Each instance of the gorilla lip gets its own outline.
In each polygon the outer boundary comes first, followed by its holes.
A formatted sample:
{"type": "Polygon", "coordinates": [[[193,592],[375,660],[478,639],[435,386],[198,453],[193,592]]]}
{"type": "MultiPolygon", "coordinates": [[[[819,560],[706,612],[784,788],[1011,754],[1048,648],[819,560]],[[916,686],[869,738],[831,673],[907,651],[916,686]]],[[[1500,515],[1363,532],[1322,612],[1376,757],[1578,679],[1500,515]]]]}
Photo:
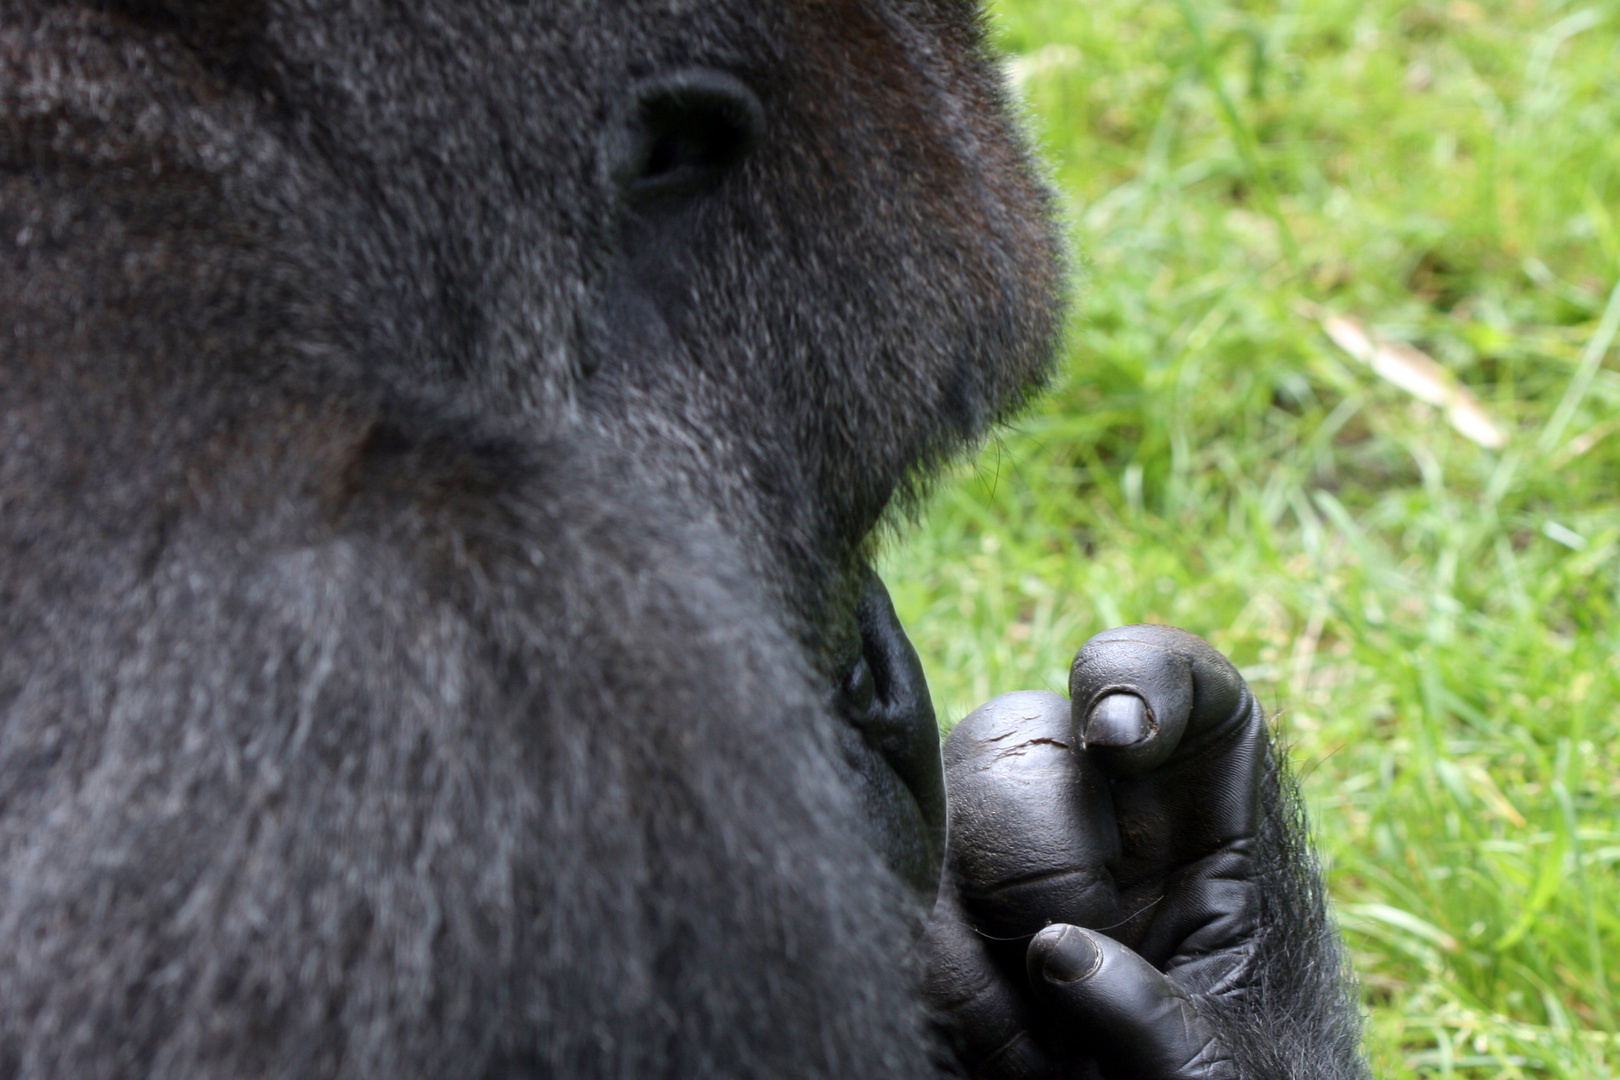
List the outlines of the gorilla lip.
{"type": "Polygon", "coordinates": [[[859,737],[860,747],[848,747],[856,770],[878,789],[900,788],[880,803],[879,815],[889,821],[885,858],[927,906],[931,906],[943,863],[946,810],[942,760],[936,719],[921,662],[899,621],[882,580],[869,566],[863,566],[856,616],[861,652],[850,662],[834,696],[834,710],[859,737]]]}

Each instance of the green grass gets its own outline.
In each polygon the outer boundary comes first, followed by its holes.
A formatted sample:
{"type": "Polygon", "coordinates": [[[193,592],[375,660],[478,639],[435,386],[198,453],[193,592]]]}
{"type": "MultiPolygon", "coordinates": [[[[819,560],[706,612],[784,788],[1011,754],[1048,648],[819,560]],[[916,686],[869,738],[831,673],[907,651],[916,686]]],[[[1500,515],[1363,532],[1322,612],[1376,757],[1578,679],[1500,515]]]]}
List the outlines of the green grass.
{"type": "Polygon", "coordinates": [[[1620,108],[1620,3],[1484,3],[1001,0],[996,24],[1072,222],[1081,281],[1064,367],[1049,398],[939,488],[924,523],[887,554],[886,577],[924,659],[947,723],[992,694],[1023,687],[1064,688],[1071,652],[1092,633],[1121,622],[1165,621],[1203,633],[1238,662],[1292,744],[1368,1009],[1368,1049],[1381,1076],[1609,1077],[1620,1073],[1620,540],[1620,108]],[[1511,435],[1501,451],[1483,449],[1329,341],[1312,315],[1347,314],[1438,359],[1511,435]]]}

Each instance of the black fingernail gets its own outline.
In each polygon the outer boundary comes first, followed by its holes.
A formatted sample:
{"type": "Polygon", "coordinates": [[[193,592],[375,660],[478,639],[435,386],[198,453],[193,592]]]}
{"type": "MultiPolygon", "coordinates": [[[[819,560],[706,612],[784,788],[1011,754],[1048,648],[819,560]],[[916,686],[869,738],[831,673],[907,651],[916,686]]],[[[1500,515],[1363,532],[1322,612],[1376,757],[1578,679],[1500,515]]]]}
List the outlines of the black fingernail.
{"type": "Polygon", "coordinates": [[[1100,964],[1100,951],[1089,935],[1076,928],[1070,927],[1064,929],[1052,944],[1042,965],[1042,974],[1049,981],[1060,983],[1071,983],[1091,975],[1100,964]]]}
{"type": "Polygon", "coordinates": [[[1116,692],[1103,697],[1093,705],[1081,737],[1086,746],[1127,747],[1142,741],[1151,735],[1154,729],[1151,716],[1143,699],[1132,693],[1116,692]]]}

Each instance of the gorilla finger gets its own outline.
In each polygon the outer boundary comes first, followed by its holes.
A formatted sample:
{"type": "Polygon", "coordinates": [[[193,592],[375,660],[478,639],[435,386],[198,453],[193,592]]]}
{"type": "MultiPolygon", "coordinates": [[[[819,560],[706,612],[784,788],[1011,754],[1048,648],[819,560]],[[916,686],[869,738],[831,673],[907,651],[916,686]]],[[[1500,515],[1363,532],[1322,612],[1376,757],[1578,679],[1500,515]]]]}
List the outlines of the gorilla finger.
{"type": "Polygon", "coordinates": [[[949,804],[949,866],[953,881],[976,926],[997,939],[1027,938],[1052,921],[1109,926],[1118,920],[1118,896],[1109,866],[1120,856],[1120,842],[1107,775],[1083,755],[1076,754],[1068,700],[1048,691],[1025,691],[1002,695],[974,711],[953,730],[944,747],[949,804]]]}
{"type": "Polygon", "coordinates": [[[922,991],[939,1027],[966,1074],[974,1080],[1043,1080],[1054,1075],[1052,1064],[1030,1035],[1031,1019],[1022,998],[988,952],[986,940],[968,923],[949,888],[943,892],[922,942],[925,961],[922,991]]]}
{"type": "Polygon", "coordinates": [[[1079,650],[1071,668],[1070,686],[1074,728],[1083,748],[1111,774],[1123,778],[1141,777],[1160,767],[1181,749],[1191,753],[1194,747],[1244,721],[1253,702],[1244,681],[1230,662],[1203,639],[1170,626],[1136,625],[1109,630],[1091,639],[1079,650]]]}
{"type": "Polygon", "coordinates": [[[1065,1031],[1084,1044],[1100,1063],[1106,1076],[1138,1080],[1237,1080],[1237,1066],[1216,1032],[1175,984],[1136,953],[1107,937],[1067,925],[1057,924],[1046,928],[1032,940],[1026,956],[1030,983],[1065,1031]]]}

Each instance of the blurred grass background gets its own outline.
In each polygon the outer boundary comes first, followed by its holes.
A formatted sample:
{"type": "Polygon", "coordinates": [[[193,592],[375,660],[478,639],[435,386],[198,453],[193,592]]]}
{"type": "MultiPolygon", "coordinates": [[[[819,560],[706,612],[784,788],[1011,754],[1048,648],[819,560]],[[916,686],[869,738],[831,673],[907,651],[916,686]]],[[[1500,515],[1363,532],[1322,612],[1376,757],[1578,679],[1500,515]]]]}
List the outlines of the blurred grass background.
{"type": "Polygon", "coordinates": [[[925,662],[945,724],[996,693],[1027,687],[1065,688],[1068,657],[1092,633],[1118,623],[1161,620],[1202,633],[1237,661],[1291,743],[1363,989],[1374,1067],[1384,1076],[1613,1077],[1620,1073],[1620,367],[1620,4],[1522,0],[1235,2],[1223,0],[999,0],[994,26],[1072,222],[1081,283],[1065,361],[1051,395],[939,489],[924,523],[886,553],[886,579],[925,662]],[[1508,440],[1489,450],[1332,342],[1319,321],[1333,314],[1361,320],[1379,339],[1420,348],[1476,398],[1508,440]]]}

